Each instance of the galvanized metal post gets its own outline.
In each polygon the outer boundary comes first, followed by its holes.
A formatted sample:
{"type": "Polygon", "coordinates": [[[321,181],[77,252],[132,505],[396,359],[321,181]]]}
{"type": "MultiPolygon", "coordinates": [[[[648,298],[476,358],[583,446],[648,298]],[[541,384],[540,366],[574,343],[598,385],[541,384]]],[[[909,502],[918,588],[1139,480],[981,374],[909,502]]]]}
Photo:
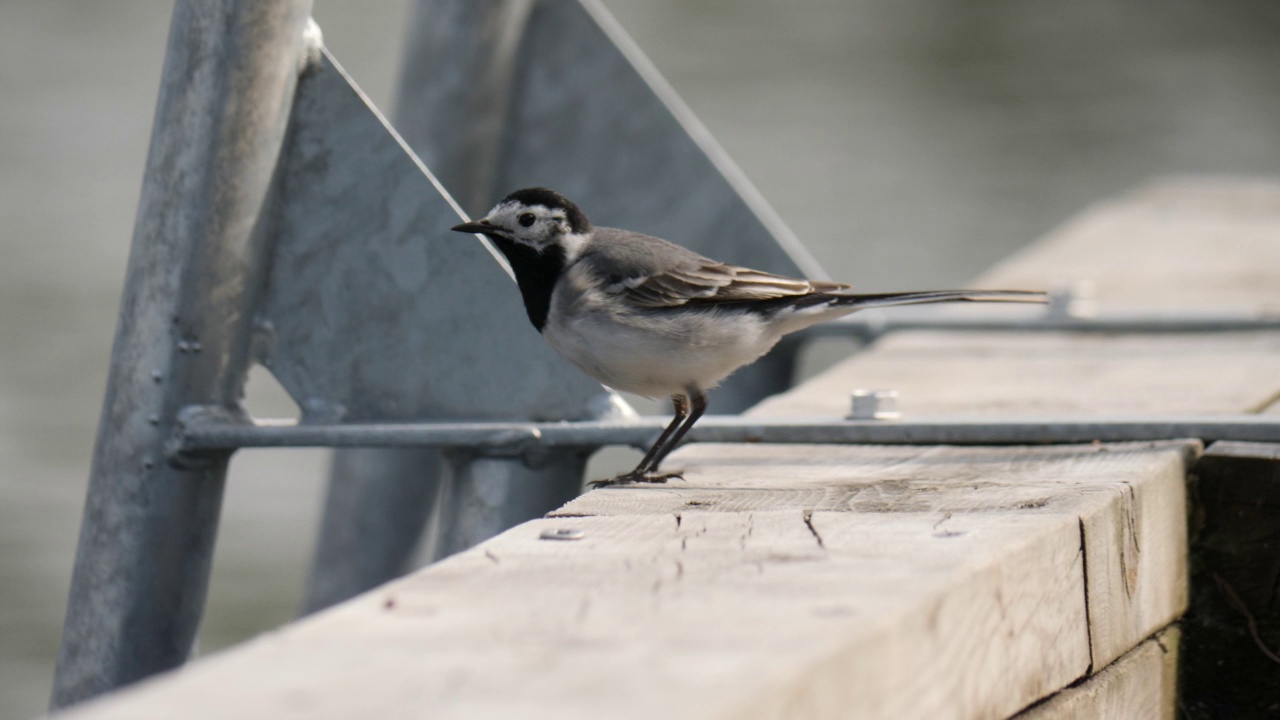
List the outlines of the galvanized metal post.
{"type": "Polygon", "coordinates": [[[444,507],[442,534],[437,554],[443,556],[462,551],[530,518],[542,515],[576,496],[581,491],[583,470],[589,450],[547,451],[542,459],[532,464],[516,459],[478,456],[471,452],[464,451],[445,453],[451,468],[449,490],[444,507]]]}
{"type": "Polygon", "coordinates": [[[514,82],[533,0],[420,0],[413,4],[412,28],[401,73],[394,124],[401,135],[438,178],[463,209],[473,217],[482,215],[501,192],[493,186],[503,161],[504,139],[514,97],[514,82]]]}
{"type": "Polygon", "coordinates": [[[193,403],[237,411],[247,365],[251,313],[266,262],[265,236],[257,230],[290,112],[311,0],[179,0],[175,7],[87,499],[52,698],[57,709],[184,663],[190,651],[204,605],[228,454],[214,455],[199,467],[175,467],[164,458],[178,410],[193,403]]]}
{"type": "Polygon", "coordinates": [[[393,449],[348,448],[334,451],[320,533],[304,593],[302,613],[308,614],[337,603],[403,574],[413,559],[441,492],[440,451],[433,449],[393,449]]]}
{"type": "MultiPolygon", "coordinates": [[[[439,554],[459,551],[519,522],[543,514],[580,492],[582,463],[554,463],[536,472],[510,461],[496,461],[472,469],[459,459],[447,464],[439,450],[340,449],[334,452],[321,527],[303,604],[304,613],[317,611],[404,573],[420,542],[424,527],[439,554]],[[436,513],[436,502],[449,495],[444,515],[436,513]],[[438,514],[444,527],[428,527],[428,517],[438,514]],[[489,489],[477,494],[474,481],[489,489]]],[[[396,124],[407,144],[433,160],[427,164],[469,214],[481,212],[488,201],[500,149],[514,53],[519,44],[531,0],[498,0],[491,2],[453,3],[446,7],[416,3],[398,96],[396,124]],[[412,111],[426,104],[448,121],[444,132],[428,132],[412,111]],[[441,54],[459,43],[458,37],[473,51],[444,58],[441,54]]]]}
{"type": "MultiPolygon", "coordinates": [[[[517,60],[534,0],[485,0],[481,2],[419,2],[414,5],[413,34],[404,59],[395,119],[406,142],[421,156],[431,158],[429,165],[467,213],[476,217],[487,210],[493,198],[495,177],[501,161],[517,60]],[[433,122],[423,122],[423,111],[431,113],[433,122]]],[[[580,493],[587,454],[576,452],[552,452],[533,465],[520,459],[479,457],[466,453],[448,453],[442,468],[448,482],[435,555],[439,558],[463,550],[521,522],[546,513],[580,493]]],[[[534,414],[538,408],[522,408],[534,414]]]]}

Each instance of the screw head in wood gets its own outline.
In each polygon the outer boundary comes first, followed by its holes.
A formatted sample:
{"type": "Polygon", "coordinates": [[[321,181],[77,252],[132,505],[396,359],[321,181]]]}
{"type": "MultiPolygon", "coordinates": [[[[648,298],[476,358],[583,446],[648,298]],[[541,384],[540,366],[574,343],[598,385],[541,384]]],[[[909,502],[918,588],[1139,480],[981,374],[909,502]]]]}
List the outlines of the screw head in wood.
{"type": "Polygon", "coordinates": [[[897,410],[898,391],[893,390],[857,389],[852,392],[851,412],[847,419],[854,420],[888,420],[900,418],[900,414],[897,410]]]}
{"type": "Polygon", "coordinates": [[[1095,299],[1096,287],[1092,281],[1086,280],[1080,280],[1057,287],[1050,292],[1048,304],[1046,308],[1046,314],[1050,319],[1065,320],[1093,317],[1097,315],[1097,307],[1095,299]]]}

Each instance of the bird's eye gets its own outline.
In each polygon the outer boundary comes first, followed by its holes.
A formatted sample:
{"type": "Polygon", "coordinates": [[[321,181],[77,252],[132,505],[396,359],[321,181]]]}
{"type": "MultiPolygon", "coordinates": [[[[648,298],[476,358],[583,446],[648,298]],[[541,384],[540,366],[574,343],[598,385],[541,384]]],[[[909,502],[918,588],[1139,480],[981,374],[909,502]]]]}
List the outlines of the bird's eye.
{"type": "Polygon", "coordinates": [[[535,214],[526,212],[519,215],[518,217],[518,221],[521,226],[526,228],[532,226],[536,220],[535,214]]]}

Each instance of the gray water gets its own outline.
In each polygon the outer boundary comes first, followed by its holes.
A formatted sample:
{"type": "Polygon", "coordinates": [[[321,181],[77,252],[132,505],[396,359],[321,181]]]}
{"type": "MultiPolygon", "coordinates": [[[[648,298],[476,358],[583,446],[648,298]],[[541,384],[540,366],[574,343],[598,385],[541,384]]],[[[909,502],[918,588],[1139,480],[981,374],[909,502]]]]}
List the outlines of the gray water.
{"type": "MultiPolygon", "coordinates": [[[[1166,173],[1278,174],[1280,167],[1280,5],[1271,0],[1197,1],[873,0],[607,0],[609,7],[833,276],[874,290],[949,285],[964,281],[1091,203],[1166,173]]],[[[170,4],[165,0],[5,0],[0,5],[0,513],[0,718],[34,716],[46,702],[166,36],[170,4]]],[[[233,465],[201,649],[221,648],[287,620],[295,612],[319,503],[324,456],[313,452],[258,452],[240,454],[233,465]]],[[[388,109],[407,2],[318,0],[316,13],[330,47],[378,105],[388,109]]],[[[268,414],[289,408],[264,382],[251,388],[255,407],[268,414]]]]}

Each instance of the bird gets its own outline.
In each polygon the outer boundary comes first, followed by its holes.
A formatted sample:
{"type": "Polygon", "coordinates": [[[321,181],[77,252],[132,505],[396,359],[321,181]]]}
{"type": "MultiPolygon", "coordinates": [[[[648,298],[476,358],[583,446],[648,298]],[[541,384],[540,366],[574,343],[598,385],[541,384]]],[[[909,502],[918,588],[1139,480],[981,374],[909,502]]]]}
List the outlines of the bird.
{"type": "Polygon", "coordinates": [[[627,230],[594,226],[579,205],[546,187],[530,187],[511,192],[480,219],[455,225],[452,231],[486,236],[509,262],[531,324],[559,354],[592,378],[610,388],[652,398],[670,397],[675,415],[633,471],[590,483],[594,488],[637,483],[663,483],[682,474],[658,471],[661,464],[708,408],[708,392],[736,370],[762,357],[786,334],[866,308],[942,302],[1048,302],[1044,292],[1019,290],[940,290],[864,294],[843,283],[787,277],[713,260],[667,240],[627,230]]]}

